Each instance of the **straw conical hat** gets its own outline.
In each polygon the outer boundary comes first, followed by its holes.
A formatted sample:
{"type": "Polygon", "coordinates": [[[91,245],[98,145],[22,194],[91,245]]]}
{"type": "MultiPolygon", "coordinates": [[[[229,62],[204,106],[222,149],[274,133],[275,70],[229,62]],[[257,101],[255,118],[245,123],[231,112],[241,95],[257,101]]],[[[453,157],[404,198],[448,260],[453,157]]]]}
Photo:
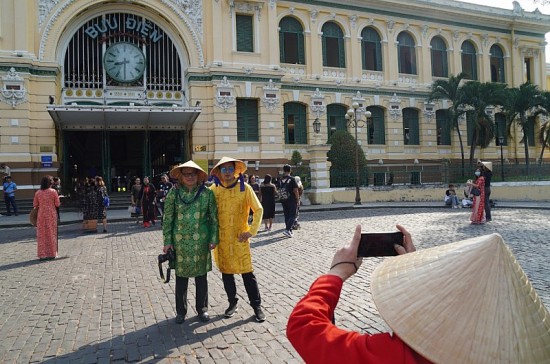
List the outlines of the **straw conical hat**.
{"type": "Polygon", "coordinates": [[[548,363],[550,359],[550,314],[540,300],[528,279],[500,235],[493,234],[386,259],[372,274],[372,296],[381,316],[398,336],[416,351],[431,361],[437,363],[548,363]]]}
{"type": "Polygon", "coordinates": [[[216,175],[219,179],[221,175],[219,168],[221,165],[230,162],[234,162],[235,164],[235,173],[234,171],[235,176],[239,176],[237,175],[242,174],[246,171],[247,168],[246,165],[243,161],[236,159],[224,156],[220,160],[212,169],[210,173],[212,175],[216,175]]]}
{"type": "Polygon", "coordinates": [[[486,168],[490,171],[492,171],[492,162],[488,162],[482,161],[484,162],[481,162],[485,167],[486,168]]]}
{"type": "Polygon", "coordinates": [[[208,177],[208,174],[198,165],[197,165],[194,161],[190,160],[182,164],[180,164],[173,168],[170,172],[170,177],[175,178],[179,180],[182,178],[182,173],[181,169],[184,168],[192,168],[197,170],[198,176],[198,181],[201,182],[206,181],[208,177]]]}

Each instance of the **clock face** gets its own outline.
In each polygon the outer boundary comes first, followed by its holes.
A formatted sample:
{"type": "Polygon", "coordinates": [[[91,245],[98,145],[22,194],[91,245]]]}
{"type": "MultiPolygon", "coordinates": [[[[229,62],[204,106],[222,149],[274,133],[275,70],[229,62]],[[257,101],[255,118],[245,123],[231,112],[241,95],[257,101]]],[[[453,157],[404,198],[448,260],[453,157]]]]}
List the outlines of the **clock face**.
{"type": "Polygon", "coordinates": [[[123,83],[131,83],[142,77],[145,69],[145,57],[142,51],[135,45],[128,43],[120,42],[122,43],[115,43],[108,48],[104,56],[104,68],[109,76],[116,81],[123,83]]]}

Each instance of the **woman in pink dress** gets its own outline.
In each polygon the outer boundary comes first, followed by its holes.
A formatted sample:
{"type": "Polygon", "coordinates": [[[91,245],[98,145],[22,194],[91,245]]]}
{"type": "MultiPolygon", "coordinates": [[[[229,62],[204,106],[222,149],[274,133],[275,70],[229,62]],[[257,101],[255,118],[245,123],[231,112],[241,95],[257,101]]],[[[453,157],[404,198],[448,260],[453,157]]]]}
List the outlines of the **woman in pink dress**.
{"type": "Polygon", "coordinates": [[[472,224],[484,224],[486,221],[484,210],[485,202],[485,180],[479,168],[475,170],[476,180],[472,182],[470,181],[467,182],[470,186],[478,188],[481,192],[479,196],[473,196],[472,212],[470,219],[472,224]]]}
{"type": "Polygon", "coordinates": [[[33,202],[33,207],[38,208],[37,223],[37,253],[40,260],[51,260],[57,257],[58,244],[57,243],[57,212],[56,207],[60,207],[60,200],[56,191],[51,187],[53,182],[52,176],[46,176],[42,178],[40,189],[35,194],[33,202]]]}

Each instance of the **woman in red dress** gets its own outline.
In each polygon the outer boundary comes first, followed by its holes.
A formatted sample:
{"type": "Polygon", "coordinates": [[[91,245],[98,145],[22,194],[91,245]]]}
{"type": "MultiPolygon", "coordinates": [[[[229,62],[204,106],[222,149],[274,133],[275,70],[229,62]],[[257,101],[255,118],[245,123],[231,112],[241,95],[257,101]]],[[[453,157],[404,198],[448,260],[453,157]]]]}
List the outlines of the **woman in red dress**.
{"type": "Polygon", "coordinates": [[[485,179],[481,173],[481,171],[478,167],[475,172],[476,177],[476,181],[468,181],[468,185],[478,188],[480,191],[480,196],[473,195],[472,213],[470,219],[472,224],[484,224],[486,221],[484,209],[485,203],[485,179]]]}
{"type": "Polygon", "coordinates": [[[35,194],[33,202],[33,207],[38,208],[37,223],[37,254],[40,260],[48,260],[55,259],[58,253],[57,230],[57,212],[56,208],[60,206],[60,200],[56,191],[51,187],[53,182],[52,176],[46,176],[42,178],[40,189],[35,194]]]}

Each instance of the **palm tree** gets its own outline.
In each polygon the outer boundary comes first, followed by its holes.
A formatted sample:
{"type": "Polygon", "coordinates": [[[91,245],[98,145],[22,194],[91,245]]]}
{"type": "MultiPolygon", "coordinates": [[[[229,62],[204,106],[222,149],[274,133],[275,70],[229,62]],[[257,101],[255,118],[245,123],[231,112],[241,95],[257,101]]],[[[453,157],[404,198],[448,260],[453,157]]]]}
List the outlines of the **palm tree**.
{"type": "Polygon", "coordinates": [[[544,152],[546,147],[550,147],[550,95],[550,91],[545,92],[541,93],[541,100],[540,107],[535,111],[534,116],[542,115],[546,116],[545,120],[541,124],[539,135],[539,141],[542,146],[541,153],[539,157],[539,167],[542,163],[544,152]]]}
{"type": "Polygon", "coordinates": [[[463,72],[462,72],[455,76],[451,75],[448,80],[439,79],[433,82],[432,85],[431,91],[428,97],[428,102],[435,100],[447,99],[447,100],[451,101],[451,106],[447,109],[452,128],[456,130],[458,137],[460,146],[462,166],[462,175],[464,178],[465,172],[465,167],[464,148],[459,126],[459,118],[463,111],[462,112],[458,110],[460,95],[461,81],[468,76],[463,72]]]}
{"type": "Polygon", "coordinates": [[[486,109],[490,106],[501,105],[502,94],[506,84],[488,82],[482,83],[475,81],[471,81],[462,86],[460,94],[460,98],[458,108],[466,111],[467,118],[473,125],[470,153],[470,165],[473,165],[476,147],[485,148],[490,144],[494,137],[494,126],[492,116],[487,114],[486,109]]]}
{"type": "Polygon", "coordinates": [[[503,101],[505,111],[508,115],[508,119],[510,122],[508,126],[509,134],[512,124],[514,123],[518,124],[522,130],[523,136],[521,141],[524,145],[526,169],[526,173],[529,174],[529,130],[534,124],[533,114],[539,107],[542,101],[540,96],[541,94],[537,86],[530,83],[530,81],[522,84],[517,88],[509,88],[505,90],[503,101]]]}

